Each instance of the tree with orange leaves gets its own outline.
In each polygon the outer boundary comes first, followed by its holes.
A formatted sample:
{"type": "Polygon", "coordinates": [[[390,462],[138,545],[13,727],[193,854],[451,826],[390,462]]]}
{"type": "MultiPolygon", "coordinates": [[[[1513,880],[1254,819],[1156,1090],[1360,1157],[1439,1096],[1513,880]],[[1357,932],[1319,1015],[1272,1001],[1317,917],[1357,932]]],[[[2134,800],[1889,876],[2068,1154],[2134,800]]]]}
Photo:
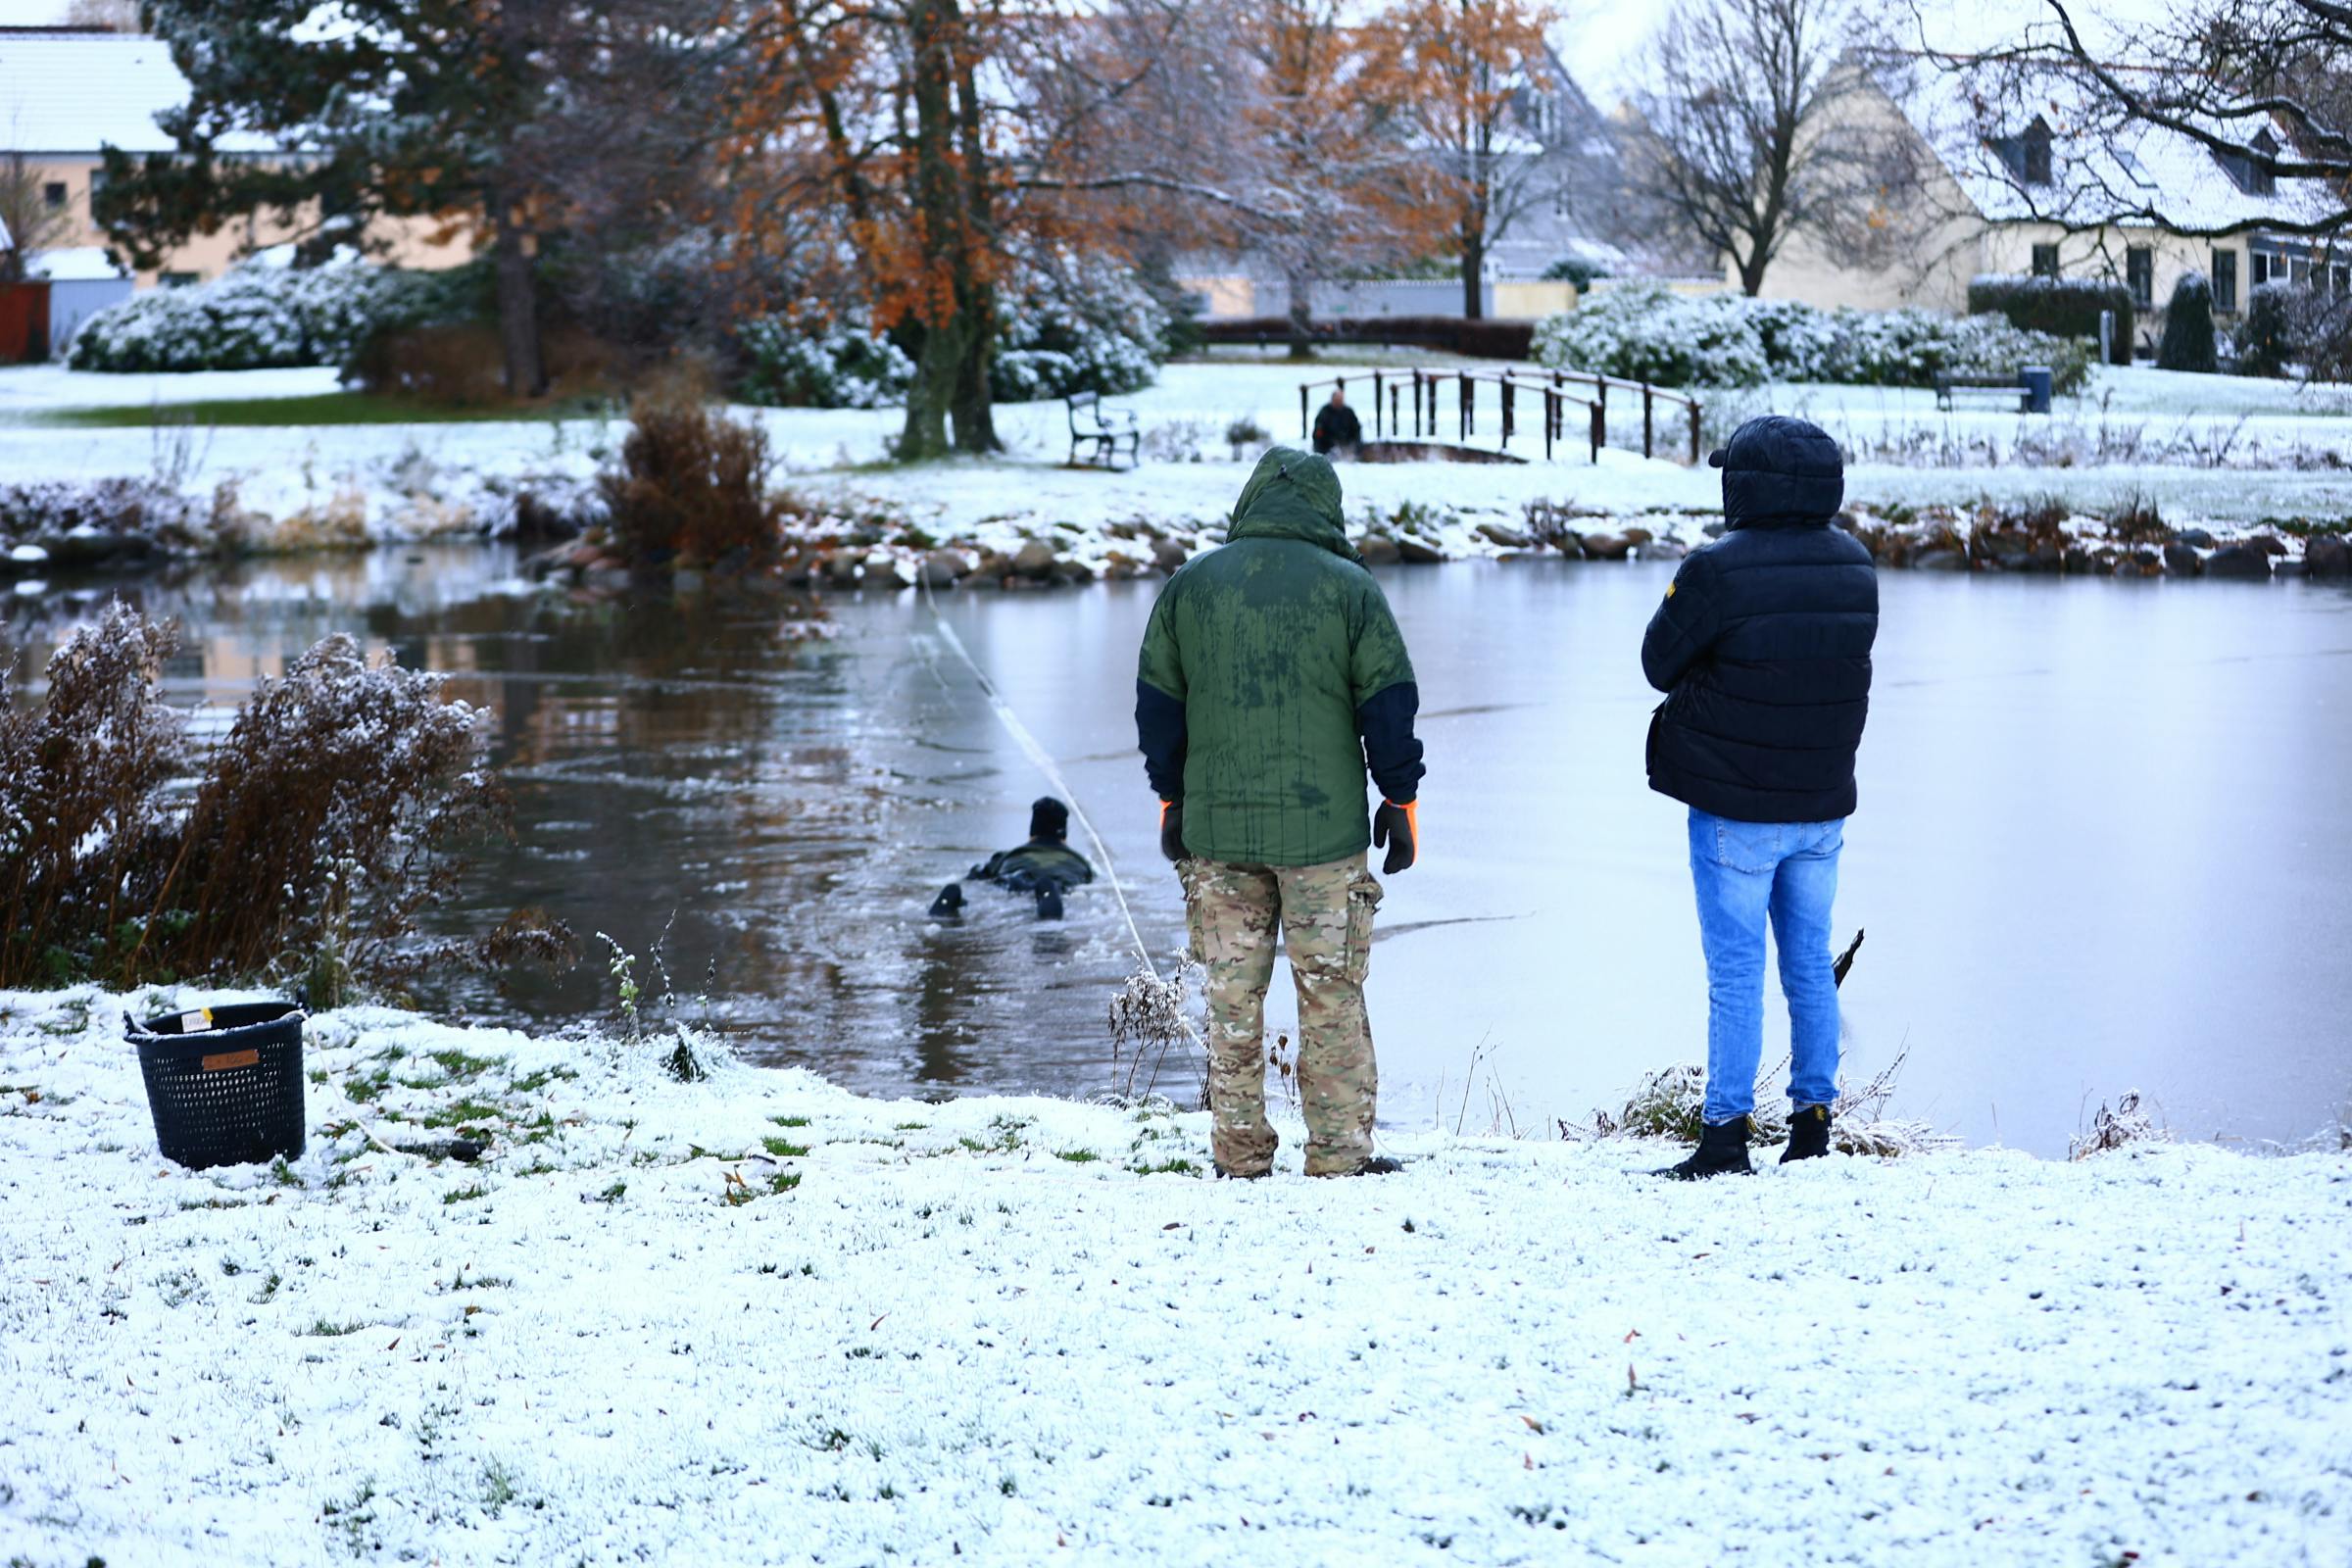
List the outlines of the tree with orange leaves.
{"type": "Polygon", "coordinates": [[[1537,72],[1546,53],[1545,32],[1559,15],[1545,0],[1401,0],[1379,19],[1377,46],[1368,75],[1370,94],[1394,113],[1405,138],[1427,158],[1420,190],[1440,215],[1460,257],[1466,318],[1482,317],[1482,275],[1489,247],[1544,192],[1545,163],[1538,125],[1527,121],[1521,107],[1532,91],[1541,91],[1537,72]]]}

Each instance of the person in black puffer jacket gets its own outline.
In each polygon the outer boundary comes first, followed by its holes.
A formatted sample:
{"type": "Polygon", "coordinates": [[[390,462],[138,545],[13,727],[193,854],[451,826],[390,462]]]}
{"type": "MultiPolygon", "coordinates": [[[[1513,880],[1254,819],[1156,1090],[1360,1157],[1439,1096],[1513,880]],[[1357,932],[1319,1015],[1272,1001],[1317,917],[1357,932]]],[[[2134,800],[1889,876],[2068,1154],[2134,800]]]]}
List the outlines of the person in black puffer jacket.
{"type": "Polygon", "coordinates": [[[1792,1028],[1790,1160],[1827,1152],[1839,1035],[1829,927],[1844,820],[1856,808],[1855,758],[1866,720],[1878,610],[1877,581],[1869,550],[1832,522],[1843,500],[1841,454],[1829,435],[1805,420],[1770,416],[1746,421],[1708,462],[1723,470],[1726,534],[1686,559],[1646,630],[1642,659],[1649,683],[1668,694],[1650,722],[1646,763],[1651,787],[1690,806],[1690,850],[1710,982],[1709,1056],[1700,1149],[1670,1173],[1687,1178],[1746,1170],[1748,1121],[1761,1048],[1765,924],[1773,927],[1792,1028]]]}

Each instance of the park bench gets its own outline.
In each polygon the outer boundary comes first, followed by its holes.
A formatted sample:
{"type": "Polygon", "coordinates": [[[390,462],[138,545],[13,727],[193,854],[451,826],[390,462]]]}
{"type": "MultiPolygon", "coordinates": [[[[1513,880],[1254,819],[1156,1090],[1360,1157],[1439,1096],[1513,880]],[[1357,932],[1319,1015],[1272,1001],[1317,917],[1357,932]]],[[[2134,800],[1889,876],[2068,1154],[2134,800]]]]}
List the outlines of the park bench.
{"type": "Polygon", "coordinates": [[[1080,466],[1082,449],[1091,449],[1083,462],[1115,468],[1118,454],[1123,446],[1132,464],[1140,464],[1140,432],[1133,410],[1103,408],[1099,392],[1070,393],[1066,398],[1071,441],[1069,466],[1080,466]]]}
{"type": "Polygon", "coordinates": [[[1992,393],[2015,401],[2019,413],[2029,412],[2029,390],[2018,377],[1938,373],[1934,383],[1937,411],[1951,412],[1956,394],[1992,393]]]}

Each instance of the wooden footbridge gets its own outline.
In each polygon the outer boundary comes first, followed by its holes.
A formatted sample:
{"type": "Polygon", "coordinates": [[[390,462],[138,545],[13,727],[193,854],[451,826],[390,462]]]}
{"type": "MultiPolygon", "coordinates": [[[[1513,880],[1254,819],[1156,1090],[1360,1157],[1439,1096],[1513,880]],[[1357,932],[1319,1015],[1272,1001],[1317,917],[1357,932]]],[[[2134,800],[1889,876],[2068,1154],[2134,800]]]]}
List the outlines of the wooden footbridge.
{"type": "Polygon", "coordinates": [[[1317,392],[1343,391],[1375,441],[1444,441],[1444,424],[1451,422],[1454,443],[1476,452],[1483,402],[1493,407],[1495,453],[1512,457],[1511,442],[1521,438],[1532,457],[1533,441],[1521,428],[1522,410],[1539,418],[1544,459],[1551,462],[1559,449],[1585,445],[1593,464],[1608,441],[1613,388],[1618,409],[1628,417],[1637,399],[1641,413],[1642,456],[1655,457],[1663,443],[1688,450],[1690,464],[1699,462],[1701,405],[1685,391],[1586,371],[1518,369],[1378,369],[1300,384],[1301,437],[1309,439],[1317,392]],[[1356,391],[1369,382],[1369,419],[1356,391]],[[1494,388],[1492,397],[1482,397],[1481,388],[1494,388]]]}

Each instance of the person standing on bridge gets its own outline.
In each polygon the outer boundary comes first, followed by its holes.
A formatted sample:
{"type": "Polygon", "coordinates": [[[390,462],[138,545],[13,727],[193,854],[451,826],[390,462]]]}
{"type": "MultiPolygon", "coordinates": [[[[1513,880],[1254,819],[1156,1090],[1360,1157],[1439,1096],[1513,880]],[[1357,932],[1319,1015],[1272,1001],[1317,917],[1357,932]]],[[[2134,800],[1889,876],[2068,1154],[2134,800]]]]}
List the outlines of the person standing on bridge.
{"type": "Polygon", "coordinates": [[[1328,457],[1336,453],[1342,456],[1351,456],[1363,441],[1359,416],[1346,403],[1344,389],[1336,386],[1326,406],[1317,412],[1312,428],[1312,444],[1315,455],[1328,457]]]}
{"type": "Polygon", "coordinates": [[[1307,1135],[1303,1168],[1310,1177],[1384,1174],[1398,1167],[1373,1151],[1378,1073],[1363,994],[1381,884],[1367,872],[1367,845],[1387,846],[1384,873],[1393,876],[1415,863],[1423,749],[1413,733],[1419,694],[1406,647],[1383,593],[1345,537],[1340,479],[1326,459],[1278,446],[1264,454],[1239,497],[1226,544],[1183,565],[1164,587],[1150,617],[1139,661],[1136,719],[1148,778],[1161,800],[1161,846],[1183,880],[1194,955],[1207,969],[1212,1152],[1219,1175],[1252,1180],[1268,1174],[1278,1143],[1265,1112],[1264,1005],[1280,926],[1298,989],[1300,1042],[1298,1068],[1307,1135]],[[1384,797],[1376,813],[1367,813],[1366,773],[1384,797]]]}
{"type": "Polygon", "coordinates": [[[1772,926],[1792,1032],[1790,1138],[1783,1162],[1827,1154],[1839,1051],[1839,1023],[1830,925],[1845,819],[1856,808],[1855,759],[1867,716],[1879,591],[1870,551],[1833,521],[1843,497],[1841,453],[1833,438],[1806,420],[1767,416],[1745,421],[1708,462],[1721,470],[1727,532],[1684,561],[1646,630],[1641,657],[1648,682],[1668,695],[1649,724],[1646,767],[1651,788],[1689,805],[1689,847],[1709,987],[1708,1056],[1700,1143],[1690,1157],[1661,1173],[1688,1180],[1748,1170],[1749,1116],[1762,1047],[1766,925],[1772,926]]]}

